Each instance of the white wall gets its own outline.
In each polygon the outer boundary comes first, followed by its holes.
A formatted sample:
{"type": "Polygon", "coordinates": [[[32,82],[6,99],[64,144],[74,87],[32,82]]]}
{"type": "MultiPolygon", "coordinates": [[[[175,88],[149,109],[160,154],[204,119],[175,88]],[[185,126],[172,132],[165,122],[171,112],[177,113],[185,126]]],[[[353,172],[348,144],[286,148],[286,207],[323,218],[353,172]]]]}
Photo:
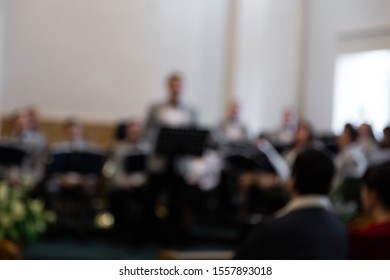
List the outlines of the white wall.
{"type": "Polygon", "coordinates": [[[238,40],[236,62],[236,78],[234,86],[236,94],[244,107],[243,118],[250,126],[250,130],[256,134],[260,130],[274,129],[281,124],[282,114],[286,107],[297,106],[299,83],[301,75],[300,69],[301,57],[301,48],[303,9],[303,0],[240,0],[238,6],[239,10],[238,21],[238,40]]]}
{"type": "Polygon", "coordinates": [[[53,0],[20,0],[10,1],[8,9],[5,73],[5,91],[3,108],[7,112],[23,105],[34,104],[39,107],[45,116],[60,117],[75,115],[85,119],[111,121],[130,116],[143,116],[150,104],[164,97],[166,76],[171,71],[181,71],[185,77],[185,96],[188,102],[197,107],[204,123],[214,123],[219,119],[222,113],[223,78],[226,4],[224,0],[112,0],[69,0],[65,1],[53,0]]]}
{"type": "Polygon", "coordinates": [[[340,34],[347,32],[357,32],[360,30],[390,28],[390,0],[311,0],[310,5],[309,17],[308,56],[306,86],[305,113],[307,117],[318,129],[325,130],[330,130],[332,122],[333,101],[335,60],[338,50],[338,42],[340,34]]]}
{"type": "Polygon", "coordinates": [[[4,92],[1,105],[4,113],[27,104],[36,104],[47,117],[59,117],[76,115],[86,119],[112,121],[132,115],[143,116],[148,105],[164,96],[164,79],[171,70],[178,70],[184,73],[186,80],[185,95],[188,102],[196,106],[204,123],[215,124],[224,113],[223,106],[227,91],[232,92],[242,101],[243,118],[253,133],[280,125],[283,109],[288,106],[303,108],[302,115],[320,130],[330,130],[332,122],[334,66],[339,33],[363,29],[390,26],[390,1],[384,0],[174,0],[86,0],[82,1],[72,0],[63,1],[55,0],[19,0],[9,2],[7,11],[4,92]],[[235,28],[227,22],[229,1],[236,1],[235,28]],[[235,45],[227,52],[226,44],[233,33],[235,45]],[[309,6],[306,19],[305,2],[309,6]],[[234,70],[224,68],[233,65],[234,70]]]}
{"type": "MultiPolygon", "coordinates": [[[[3,108],[3,84],[4,54],[4,41],[5,33],[4,35],[5,27],[5,19],[6,11],[5,13],[6,5],[6,0],[0,0],[0,115],[1,115],[3,108]]],[[[0,136],[1,134],[1,123],[0,125],[0,136]]]]}

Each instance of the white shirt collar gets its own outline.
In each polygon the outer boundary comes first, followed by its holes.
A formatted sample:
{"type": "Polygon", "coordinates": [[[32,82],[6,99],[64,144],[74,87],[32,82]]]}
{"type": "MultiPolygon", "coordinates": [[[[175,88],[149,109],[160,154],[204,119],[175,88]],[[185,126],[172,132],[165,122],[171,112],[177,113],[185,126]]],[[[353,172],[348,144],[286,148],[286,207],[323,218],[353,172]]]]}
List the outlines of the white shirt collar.
{"type": "Polygon", "coordinates": [[[293,199],[284,207],[275,214],[275,217],[279,218],[292,212],[298,210],[308,208],[321,208],[329,211],[332,210],[332,205],[328,197],[324,195],[302,195],[304,196],[299,196],[293,199]]]}

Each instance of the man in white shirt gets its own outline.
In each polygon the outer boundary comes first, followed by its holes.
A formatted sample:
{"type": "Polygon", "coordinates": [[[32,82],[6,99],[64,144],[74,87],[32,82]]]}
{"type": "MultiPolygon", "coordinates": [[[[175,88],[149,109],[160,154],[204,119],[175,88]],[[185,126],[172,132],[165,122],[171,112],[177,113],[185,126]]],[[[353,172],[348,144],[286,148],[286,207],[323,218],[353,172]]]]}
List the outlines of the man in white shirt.
{"type": "Polygon", "coordinates": [[[196,114],[194,110],[190,107],[186,105],[182,102],[182,86],[183,82],[181,76],[177,74],[173,74],[169,76],[167,83],[168,93],[168,97],[166,101],[162,103],[152,106],[149,112],[146,124],[146,128],[148,136],[154,135],[160,127],[167,127],[176,128],[192,126],[196,124],[196,114]]]}

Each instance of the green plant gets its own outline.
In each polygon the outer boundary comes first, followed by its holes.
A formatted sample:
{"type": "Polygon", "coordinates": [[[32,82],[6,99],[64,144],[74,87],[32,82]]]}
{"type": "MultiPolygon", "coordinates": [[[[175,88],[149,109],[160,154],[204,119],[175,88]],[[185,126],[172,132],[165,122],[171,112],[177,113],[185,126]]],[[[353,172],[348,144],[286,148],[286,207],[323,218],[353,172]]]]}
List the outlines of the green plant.
{"type": "Polygon", "coordinates": [[[11,186],[4,182],[0,182],[0,240],[20,240],[27,243],[35,240],[46,230],[47,224],[56,220],[56,216],[53,212],[45,210],[42,201],[38,199],[31,199],[28,194],[27,188],[22,186],[11,186]]]}

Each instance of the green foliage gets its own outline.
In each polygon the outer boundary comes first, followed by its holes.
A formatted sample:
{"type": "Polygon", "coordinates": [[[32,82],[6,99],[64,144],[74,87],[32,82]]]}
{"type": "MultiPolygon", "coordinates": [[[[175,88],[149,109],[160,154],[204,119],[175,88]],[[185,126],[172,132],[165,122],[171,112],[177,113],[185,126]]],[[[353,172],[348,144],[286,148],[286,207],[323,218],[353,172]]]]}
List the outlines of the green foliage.
{"type": "Polygon", "coordinates": [[[21,240],[25,242],[31,242],[35,240],[45,231],[47,224],[55,221],[56,217],[54,213],[50,211],[45,211],[43,202],[38,199],[31,199],[28,195],[27,189],[22,186],[10,186],[4,182],[0,182],[0,241],[5,239],[14,240],[21,240]]]}

